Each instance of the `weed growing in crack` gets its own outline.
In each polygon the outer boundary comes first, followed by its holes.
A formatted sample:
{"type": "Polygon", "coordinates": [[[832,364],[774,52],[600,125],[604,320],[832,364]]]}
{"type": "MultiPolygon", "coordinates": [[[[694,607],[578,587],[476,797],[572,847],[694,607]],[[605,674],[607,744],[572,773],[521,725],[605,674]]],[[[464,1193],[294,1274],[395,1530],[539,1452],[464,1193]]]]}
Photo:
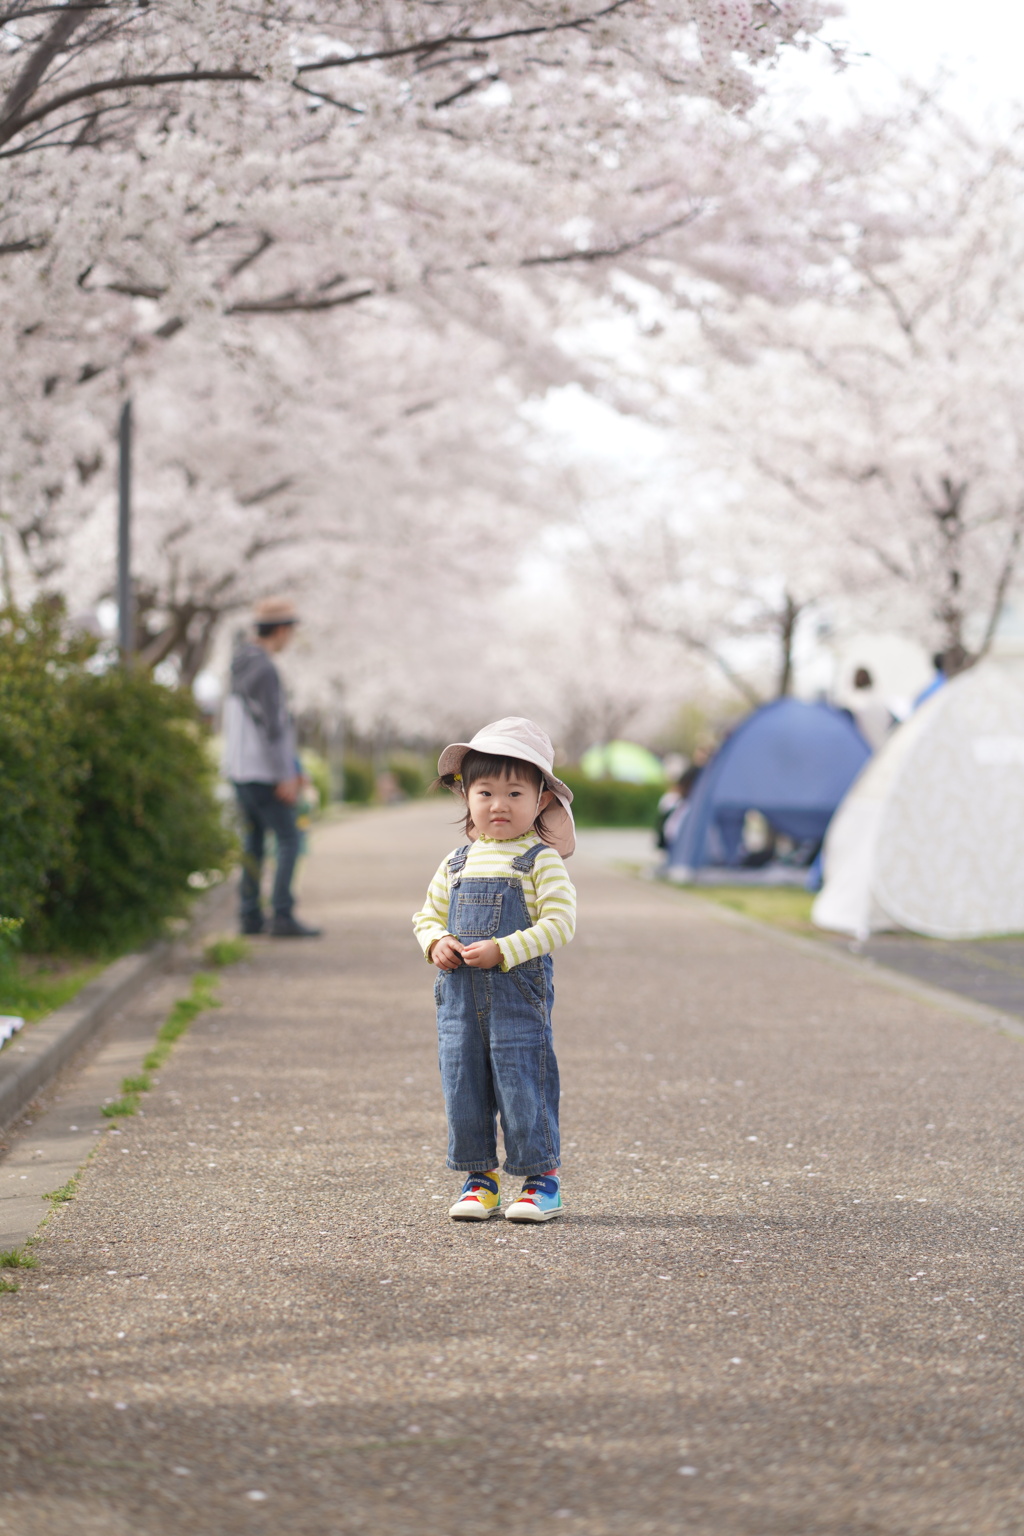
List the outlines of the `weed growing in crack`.
{"type": "Polygon", "coordinates": [[[8,1269],[23,1268],[30,1269],[38,1267],[38,1261],[34,1254],[22,1248],[15,1248],[0,1251],[0,1269],[8,1269]]]}
{"type": "Polygon", "coordinates": [[[101,1113],[108,1118],[114,1118],[136,1114],[139,1107],[141,1094],[150,1091],[151,1081],[147,1072],[133,1076],[123,1078],[121,1085],[121,1097],[101,1107],[101,1113]]]}
{"type": "Polygon", "coordinates": [[[218,968],[237,963],[248,958],[251,952],[251,946],[244,938],[237,936],[215,938],[205,945],[203,955],[207,963],[218,968]]]}
{"type": "Polygon", "coordinates": [[[158,1033],[155,1047],[145,1057],[143,1064],[146,1073],[158,1070],[166,1061],[174,1044],[188,1029],[198,1014],[221,1005],[216,995],[217,979],[209,973],[200,972],[195,975],[190,994],[176,1001],[167,1019],[158,1033]]]}
{"type": "Polygon", "coordinates": [[[55,1207],[68,1202],[74,1198],[78,1187],[78,1177],[74,1176],[62,1186],[54,1191],[44,1194],[43,1198],[51,1202],[55,1207]]]}

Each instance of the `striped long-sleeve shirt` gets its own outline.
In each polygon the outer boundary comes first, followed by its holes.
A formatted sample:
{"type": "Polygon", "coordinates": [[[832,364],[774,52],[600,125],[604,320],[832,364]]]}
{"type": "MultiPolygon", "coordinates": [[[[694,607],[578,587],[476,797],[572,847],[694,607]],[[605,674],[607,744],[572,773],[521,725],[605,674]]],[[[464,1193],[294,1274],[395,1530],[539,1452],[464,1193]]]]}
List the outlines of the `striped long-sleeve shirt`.
{"type": "MultiPolygon", "coordinates": [[[[496,940],[502,954],[501,969],[505,971],[523,962],[562,947],[572,939],[575,929],[576,894],[561,856],[547,846],[537,856],[531,870],[519,875],[511,870],[512,861],[538,842],[532,831],[517,839],[499,840],[482,837],[471,844],[462,878],[520,878],[532,926],[496,940]]],[[[413,916],[414,931],[428,961],[432,945],[447,933],[450,891],[449,854],[439,867],[431,881],[423,909],[413,916]]]]}

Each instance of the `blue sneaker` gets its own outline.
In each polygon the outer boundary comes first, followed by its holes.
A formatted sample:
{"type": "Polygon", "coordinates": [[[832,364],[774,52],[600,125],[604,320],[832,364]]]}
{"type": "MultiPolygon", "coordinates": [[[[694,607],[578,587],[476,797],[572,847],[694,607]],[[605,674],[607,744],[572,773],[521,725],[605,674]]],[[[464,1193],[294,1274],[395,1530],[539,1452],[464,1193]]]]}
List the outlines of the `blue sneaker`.
{"type": "Polygon", "coordinates": [[[500,1212],[500,1178],[495,1170],[492,1174],[480,1173],[470,1173],[466,1180],[459,1198],[451,1207],[448,1214],[454,1220],[485,1220],[500,1212]]]}
{"type": "Polygon", "coordinates": [[[505,1211],[506,1219],[515,1222],[544,1222],[562,1214],[563,1206],[560,1191],[560,1177],[556,1175],[538,1175],[527,1178],[518,1197],[505,1211]]]}

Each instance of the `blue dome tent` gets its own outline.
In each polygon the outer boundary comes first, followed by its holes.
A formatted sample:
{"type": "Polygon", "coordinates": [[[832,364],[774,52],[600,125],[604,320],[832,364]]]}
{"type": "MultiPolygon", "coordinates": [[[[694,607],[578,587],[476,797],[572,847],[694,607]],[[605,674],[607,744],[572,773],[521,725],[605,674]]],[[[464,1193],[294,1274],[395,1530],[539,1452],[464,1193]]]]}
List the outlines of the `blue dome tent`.
{"type": "Polygon", "coordinates": [[[834,811],[872,753],[848,712],[820,703],[809,704],[787,697],[775,701],[751,713],[728,737],[704,769],[667,855],[668,877],[688,881],[710,866],[740,871],[744,864],[743,826],[748,811],[760,812],[775,834],[783,834],[798,844],[815,845],[822,839],[834,811]]]}

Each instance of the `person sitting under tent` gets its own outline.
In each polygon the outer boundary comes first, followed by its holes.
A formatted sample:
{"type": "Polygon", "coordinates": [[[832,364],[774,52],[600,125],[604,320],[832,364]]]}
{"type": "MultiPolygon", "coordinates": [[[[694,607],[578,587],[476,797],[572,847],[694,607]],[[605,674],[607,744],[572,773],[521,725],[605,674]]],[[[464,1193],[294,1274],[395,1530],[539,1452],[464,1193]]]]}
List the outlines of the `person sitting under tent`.
{"type": "Polygon", "coordinates": [[[666,851],[677,834],[687,810],[688,802],[695,788],[708,754],[707,749],[697,748],[691,762],[681,774],[675,786],[666,791],[659,801],[655,829],[656,847],[666,851]]]}
{"type": "Polygon", "coordinates": [[[704,769],[668,842],[665,873],[672,880],[714,879],[714,871],[729,871],[729,878],[784,878],[795,884],[805,876],[798,866],[810,861],[836,807],[871,754],[850,713],[823,703],[809,704],[786,696],[754,711],[734,728],[704,769]],[[753,829],[747,813],[758,811],[774,837],[777,852],[781,853],[781,838],[788,839],[785,868],[779,859],[760,868],[759,851],[747,845],[743,831],[753,829]]]}

